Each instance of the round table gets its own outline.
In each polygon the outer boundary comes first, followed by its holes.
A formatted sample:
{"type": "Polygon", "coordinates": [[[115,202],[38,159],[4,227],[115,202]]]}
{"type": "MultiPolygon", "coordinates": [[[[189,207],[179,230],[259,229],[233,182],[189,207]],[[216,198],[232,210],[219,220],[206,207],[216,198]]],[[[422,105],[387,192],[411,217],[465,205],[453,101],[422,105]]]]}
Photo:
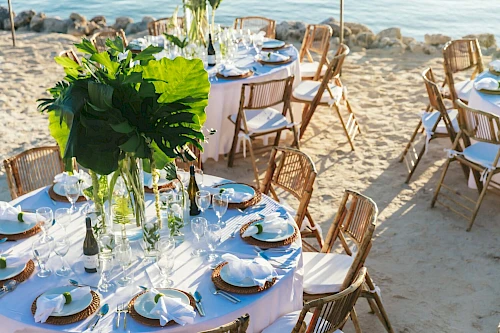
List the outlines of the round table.
{"type": "MultiPolygon", "coordinates": [[[[207,119],[205,125],[208,129],[212,128],[217,130],[216,134],[208,137],[209,142],[205,144],[202,159],[205,162],[209,157],[218,162],[219,155],[229,153],[234,135],[234,124],[228,120],[229,116],[238,112],[242,85],[246,83],[260,82],[281,79],[294,75],[294,87],[300,83],[300,67],[298,59],[298,52],[295,47],[291,46],[278,51],[281,53],[292,56],[292,61],[286,64],[273,66],[267,65],[262,65],[254,60],[256,53],[241,49],[236,56],[235,65],[239,68],[246,68],[254,71],[254,75],[248,78],[235,80],[212,78],[208,104],[206,108],[207,119]]],[[[209,74],[213,76],[218,69],[218,67],[209,70],[209,74]]]]}
{"type": "MultiPolygon", "coordinates": [[[[176,261],[172,278],[175,288],[188,292],[200,291],[207,317],[196,316],[194,324],[183,327],[177,324],[164,328],[147,327],[128,317],[127,328],[130,332],[196,332],[214,328],[229,322],[246,313],[250,314],[250,324],[248,332],[259,332],[282,315],[302,308],[302,256],[300,235],[292,246],[294,250],[288,259],[296,262],[295,269],[276,269],[279,278],[275,285],[268,290],[257,294],[245,295],[233,294],[241,299],[241,303],[233,304],[222,297],[211,294],[208,288],[213,285],[211,281],[211,271],[205,257],[195,258],[190,255],[193,237],[190,230],[185,230],[185,241],[175,248],[176,261]]],[[[84,218],[80,213],[76,213],[68,229],[68,237],[72,244],[65,260],[70,266],[72,271],[69,277],[60,277],[54,274],[47,278],[41,278],[36,275],[38,268],[29,279],[19,285],[17,289],[5,295],[0,302],[0,331],[12,333],[57,332],[83,332],[92,317],[77,323],[63,326],[35,323],[30,308],[33,300],[47,289],[68,284],[69,278],[94,286],[98,284],[99,275],[85,273],[82,260],[82,247],[85,230],[84,218]]],[[[116,308],[118,303],[127,302],[140,291],[139,285],[150,287],[158,285],[161,280],[157,266],[153,263],[141,260],[141,241],[131,241],[135,260],[130,269],[134,277],[132,284],[126,287],[119,287],[112,293],[101,294],[101,306],[105,303],[109,303],[110,311],[101,321],[94,332],[123,332],[123,326],[119,329],[115,329],[116,308]]],[[[234,209],[229,209],[223,218],[228,226],[222,230],[222,241],[217,250],[219,254],[232,253],[241,258],[252,258],[256,255],[252,246],[244,242],[239,236],[231,239],[230,235],[237,226],[257,218],[256,213],[243,215],[234,209]]],[[[24,209],[34,209],[44,206],[50,207],[54,210],[60,207],[70,207],[65,203],[52,203],[47,194],[46,189],[42,188],[14,200],[12,204],[21,204],[24,209]]],[[[0,244],[3,251],[12,248],[15,255],[30,253],[33,240],[36,236],[24,240],[0,244]]],[[[277,203],[263,194],[261,203],[266,205],[260,212],[264,214],[284,209],[277,203]]],[[[146,195],[147,218],[152,218],[154,214],[154,199],[152,195],[146,195]]],[[[204,186],[215,185],[226,181],[220,178],[204,175],[204,186]]],[[[48,266],[53,272],[61,265],[60,258],[54,256],[48,260],[48,266]]],[[[56,240],[64,237],[63,230],[56,225],[49,232],[56,240]]],[[[205,217],[210,220],[216,219],[214,211],[208,210],[205,217]]],[[[287,216],[291,223],[295,223],[292,217],[287,216]]],[[[116,278],[120,277],[118,268],[116,278]]]]}

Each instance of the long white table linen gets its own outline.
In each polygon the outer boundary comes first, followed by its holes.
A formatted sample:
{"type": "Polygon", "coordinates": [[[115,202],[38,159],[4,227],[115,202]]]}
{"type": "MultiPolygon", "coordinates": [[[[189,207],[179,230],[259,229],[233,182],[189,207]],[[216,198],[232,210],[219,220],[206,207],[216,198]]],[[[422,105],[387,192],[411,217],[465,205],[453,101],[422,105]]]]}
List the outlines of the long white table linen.
{"type": "MultiPolygon", "coordinates": [[[[234,295],[241,299],[241,303],[234,304],[219,296],[212,295],[209,290],[211,285],[211,271],[205,257],[199,258],[191,257],[193,237],[188,226],[185,230],[185,241],[175,249],[176,260],[173,274],[174,288],[189,292],[199,291],[203,297],[206,317],[196,316],[194,324],[184,327],[177,325],[161,328],[148,327],[138,323],[129,317],[127,324],[128,331],[137,333],[162,331],[173,332],[196,332],[217,327],[231,321],[248,312],[251,318],[248,332],[259,332],[282,315],[302,308],[302,258],[300,237],[292,246],[297,249],[290,254],[288,260],[296,262],[296,267],[292,269],[277,269],[278,280],[274,286],[265,292],[249,295],[234,295]]],[[[30,309],[33,301],[37,296],[50,288],[68,284],[68,278],[94,286],[98,284],[99,275],[84,273],[82,257],[82,246],[85,233],[84,217],[78,213],[68,228],[68,237],[72,245],[64,260],[70,265],[72,271],[69,277],[59,277],[54,274],[47,278],[39,278],[36,274],[38,270],[26,281],[19,285],[17,289],[3,297],[0,302],[0,331],[12,333],[73,332],[83,332],[91,318],[74,324],[61,326],[35,323],[30,309]]],[[[161,278],[157,266],[140,259],[142,251],[139,241],[131,241],[135,260],[130,269],[134,276],[134,281],[130,286],[117,288],[115,292],[101,294],[101,304],[108,303],[111,311],[100,321],[98,332],[123,332],[122,328],[118,329],[114,327],[116,305],[122,302],[127,302],[140,291],[139,284],[149,287],[159,285],[161,278]]],[[[219,254],[232,253],[242,258],[252,258],[256,256],[253,247],[242,241],[239,236],[231,239],[230,235],[236,227],[258,217],[255,213],[242,216],[237,210],[229,209],[223,218],[227,223],[227,227],[223,229],[222,242],[217,250],[219,254]]],[[[26,209],[46,206],[55,209],[59,207],[69,207],[69,204],[61,203],[53,204],[43,188],[16,199],[11,204],[21,204],[26,209]]],[[[16,255],[30,253],[34,237],[21,241],[0,244],[2,250],[12,249],[16,255]]],[[[259,212],[265,214],[284,208],[264,195],[261,202],[266,206],[259,212]]],[[[153,196],[146,195],[147,217],[154,216],[153,196]]],[[[208,186],[226,181],[220,178],[204,175],[204,185],[208,186]]],[[[61,265],[60,258],[53,256],[49,260],[47,266],[54,271],[61,265]]],[[[56,240],[64,237],[63,230],[55,225],[49,232],[56,240]]],[[[216,220],[214,212],[208,209],[205,216],[210,220],[216,220]]],[[[114,279],[121,277],[117,266],[114,279]]],[[[292,218],[288,215],[289,222],[294,223],[292,218]]]]}

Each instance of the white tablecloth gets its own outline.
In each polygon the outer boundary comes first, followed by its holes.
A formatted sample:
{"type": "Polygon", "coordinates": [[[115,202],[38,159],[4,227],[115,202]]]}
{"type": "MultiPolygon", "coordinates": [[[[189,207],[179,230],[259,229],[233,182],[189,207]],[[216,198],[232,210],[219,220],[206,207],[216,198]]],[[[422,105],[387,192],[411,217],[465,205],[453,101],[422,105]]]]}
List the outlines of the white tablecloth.
{"type": "MultiPolygon", "coordinates": [[[[286,53],[292,56],[293,60],[291,63],[275,66],[263,66],[254,61],[254,55],[250,54],[246,55],[246,51],[240,51],[237,56],[242,58],[235,61],[235,65],[242,68],[248,68],[255,72],[253,76],[246,79],[237,80],[213,79],[210,91],[208,106],[206,109],[207,119],[205,125],[208,129],[212,128],[217,130],[216,134],[208,137],[209,142],[205,144],[202,159],[205,162],[208,158],[212,158],[217,161],[220,154],[227,154],[230,150],[234,133],[234,125],[228,120],[228,116],[238,113],[241,93],[241,88],[244,83],[260,82],[285,78],[291,75],[295,75],[294,86],[300,83],[300,68],[298,58],[298,52],[293,46],[279,51],[282,53],[286,53]]],[[[214,68],[209,71],[216,71],[218,68],[214,68]]]]}
{"type": "MultiPolygon", "coordinates": [[[[284,270],[278,269],[279,279],[274,286],[265,292],[249,295],[235,295],[243,301],[236,305],[219,296],[212,295],[209,291],[211,284],[211,272],[205,258],[194,258],[190,256],[193,237],[190,230],[185,230],[185,241],[175,249],[176,259],[173,276],[174,287],[188,292],[201,291],[207,317],[197,316],[193,325],[185,326],[175,325],[164,328],[148,327],[138,323],[129,317],[127,327],[130,332],[195,332],[214,328],[231,321],[248,312],[251,318],[248,332],[259,332],[282,315],[302,308],[302,266],[301,243],[300,238],[292,245],[299,248],[292,255],[297,264],[295,269],[284,270]]],[[[68,228],[68,235],[72,245],[66,259],[71,265],[72,272],[68,278],[57,277],[54,273],[48,278],[39,278],[36,274],[38,270],[26,281],[19,285],[17,289],[3,297],[0,302],[0,333],[30,333],[62,331],[67,332],[82,332],[91,318],[78,323],[62,326],[35,323],[30,310],[33,300],[47,289],[67,284],[67,279],[71,278],[90,285],[98,285],[99,274],[89,274],[84,272],[82,260],[82,247],[85,230],[84,217],[78,214],[68,228]]],[[[118,303],[129,301],[139,290],[138,285],[157,286],[161,280],[156,264],[147,263],[139,259],[141,252],[139,241],[133,241],[132,246],[137,259],[130,268],[134,273],[134,281],[130,286],[118,288],[113,294],[108,293],[101,295],[101,304],[108,303],[111,311],[103,319],[95,332],[123,332],[122,328],[118,329],[114,328],[115,310],[118,303]]],[[[251,258],[255,256],[254,248],[242,241],[239,236],[230,239],[230,235],[236,226],[256,218],[255,214],[239,216],[237,210],[229,209],[223,218],[227,223],[227,227],[223,230],[222,243],[217,250],[220,254],[228,252],[233,253],[242,258],[251,258]]],[[[12,204],[21,204],[26,210],[44,206],[50,207],[54,210],[58,207],[69,207],[69,204],[59,203],[54,206],[43,188],[15,200],[12,204]]],[[[2,250],[13,248],[15,254],[30,253],[33,237],[25,240],[0,244],[2,250]]],[[[262,201],[267,206],[260,212],[265,214],[283,208],[264,195],[262,201]]],[[[54,271],[60,267],[60,258],[54,256],[49,259],[48,266],[54,271]]],[[[207,186],[222,182],[220,178],[205,175],[203,183],[207,186]]],[[[153,196],[147,196],[147,216],[154,216],[153,196]]],[[[49,232],[56,240],[64,236],[62,230],[55,225],[49,232]]],[[[206,212],[207,219],[216,219],[214,212],[210,210],[206,212]]]]}

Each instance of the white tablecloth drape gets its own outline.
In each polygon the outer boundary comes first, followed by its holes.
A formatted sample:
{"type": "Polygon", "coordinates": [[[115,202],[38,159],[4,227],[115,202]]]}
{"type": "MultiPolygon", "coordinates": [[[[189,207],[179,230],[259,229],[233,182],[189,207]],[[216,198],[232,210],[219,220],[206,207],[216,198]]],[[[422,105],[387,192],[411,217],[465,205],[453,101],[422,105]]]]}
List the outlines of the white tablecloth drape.
{"type": "MultiPolygon", "coordinates": [[[[300,69],[297,50],[292,46],[279,52],[289,54],[294,60],[287,64],[275,66],[264,66],[254,61],[254,54],[246,54],[246,51],[240,51],[239,56],[241,58],[235,61],[235,65],[241,68],[247,68],[255,72],[253,76],[246,79],[236,80],[212,79],[208,105],[206,109],[207,117],[205,127],[216,129],[217,133],[208,137],[209,142],[204,145],[204,151],[202,157],[203,162],[210,158],[217,161],[220,154],[225,154],[229,153],[234,133],[234,125],[228,120],[228,116],[238,113],[242,86],[244,83],[261,82],[285,78],[291,75],[295,75],[294,86],[300,83],[300,69]]],[[[209,71],[214,72],[218,68],[214,68],[209,71]]]]}
{"type": "MultiPolygon", "coordinates": [[[[296,268],[287,270],[277,269],[279,279],[274,286],[265,292],[249,295],[235,295],[243,301],[238,304],[234,304],[219,296],[212,295],[209,290],[211,283],[211,271],[205,257],[199,258],[190,257],[193,237],[190,230],[185,230],[185,241],[175,249],[176,260],[172,278],[175,288],[189,292],[199,291],[202,297],[207,317],[197,316],[193,325],[184,326],[175,325],[164,328],[148,327],[138,323],[129,317],[127,325],[129,332],[196,332],[217,327],[249,312],[251,318],[248,332],[259,332],[282,315],[302,308],[302,266],[301,239],[297,240],[293,246],[297,248],[291,256],[296,262],[296,268]]],[[[68,228],[68,236],[72,245],[64,260],[71,265],[72,273],[66,278],[59,277],[54,274],[47,278],[41,278],[36,275],[38,268],[28,280],[19,285],[17,289],[3,297],[0,302],[0,333],[83,332],[91,318],[75,324],[60,326],[35,323],[30,309],[33,300],[47,289],[68,284],[69,277],[85,284],[98,285],[99,275],[84,273],[82,258],[82,247],[85,230],[84,217],[77,213],[68,228]]],[[[123,328],[118,329],[114,327],[116,305],[122,302],[127,302],[140,290],[138,286],[157,286],[161,280],[157,266],[140,259],[142,250],[139,241],[131,241],[135,260],[130,269],[134,277],[133,283],[126,287],[120,287],[113,293],[101,294],[101,305],[108,302],[110,311],[99,324],[97,332],[123,332],[123,328]]],[[[222,242],[217,250],[219,254],[232,253],[242,258],[251,258],[256,256],[253,247],[242,241],[239,236],[231,239],[230,234],[239,225],[257,218],[256,213],[243,216],[236,210],[229,209],[223,218],[227,223],[227,227],[222,230],[222,242]]],[[[53,206],[44,188],[14,200],[12,204],[20,204],[26,209],[33,209],[44,206],[55,208],[70,206],[60,202],[53,206]]],[[[0,244],[2,251],[12,248],[15,254],[30,253],[34,237],[25,240],[0,244]]],[[[284,209],[268,197],[263,196],[262,202],[266,207],[260,212],[264,214],[284,209]]],[[[61,266],[60,258],[54,256],[48,260],[48,267],[54,271],[61,266]]],[[[205,175],[203,183],[207,186],[225,181],[220,178],[205,175]]],[[[56,240],[64,237],[63,230],[55,225],[49,232],[56,240]]],[[[147,196],[147,216],[151,218],[154,214],[153,196],[147,196]]],[[[216,219],[214,212],[210,209],[205,216],[212,221],[216,219]]],[[[121,277],[120,269],[115,267],[114,279],[121,277]]],[[[294,220],[289,216],[290,221],[294,220]]]]}

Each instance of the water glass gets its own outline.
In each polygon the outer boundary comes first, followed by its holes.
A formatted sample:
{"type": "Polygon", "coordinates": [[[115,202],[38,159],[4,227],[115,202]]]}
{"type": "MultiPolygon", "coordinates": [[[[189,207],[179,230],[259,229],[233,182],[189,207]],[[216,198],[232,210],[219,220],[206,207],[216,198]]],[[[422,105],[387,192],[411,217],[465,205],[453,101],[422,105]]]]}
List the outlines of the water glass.
{"type": "Polygon", "coordinates": [[[68,267],[66,267],[64,260],[64,256],[66,255],[69,250],[70,244],[69,240],[65,238],[64,238],[54,243],[54,251],[61,259],[61,261],[62,265],[60,269],[56,270],[56,275],[60,276],[65,277],[69,275],[71,271],[68,267]]]}
{"type": "Polygon", "coordinates": [[[218,218],[218,223],[223,229],[226,225],[227,224],[225,222],[221,220],[223,215],[226,213],[228,206],[228,196],[225,194],[215,194],[213,198],[213,208],[218,218]]]}
{"type": "Polygon", "coordinates": [[[257,35],[253,35],[253,40],[254,48],[256,49],[257,53],[259,56],[262,51],[264,40],[264,36],[260,34],[255,34],[257,35]]]}
{"type": "Polygon", "coordinates": [[[202,215],[204,215],[204,212],[209,208],[211,199],[211,195],[210,192],[202,190],[203,191],[199,191],[196,193],[196,197],[195,199],[199,209],[202,211],[202,215]]]}
{"type": "Polygon", "coordinates": [[[65,194],[68,200],[71,204],[71,213],[73,213],[77,211],[75,205],[81,193],[81,185],[79,181],[76,181],[72,182],[68,182],[64,183],[64,188],[65,194]]]}
{"type": "Polygon", "coordinates": [[[204,250],[200,248],[200,240],[201,238],[204,234],[207,227],[207,221],[205,218],[201,217],[196,217],[191,220],[191,229],[193,233],[194,234],[198,244],[197,248],[192,251],[191,255],[197,257],[201,256],[205,251],[204,250]]]}
{"type": "Polygon", "coordinates": [[[51,227],[53,225],[54,219],[54,215],[52,209],[48,207],[41,207],[36,210],[36,216],[38,223],[40,223],[42,231],[43,231],[43,236],[47,236],[48,235],[48,231],[51,227]]]}
{"type": "Polygon", "coordinates": [[[163,280],[161,284],[162,288],[163,287],[169,288],[173,286],[173,281],[169,278],[172,274],[175,262],[175,258],[171,252],[165,251],[158,251],[156,263],[158,267],[163,280]]]}
{"type": "Polygon", "coordinates": [[[100,275],[100,279],[98,287],[98,290],[102,292],[111,292],[114,288],[114,284],[110,282],[112,270],[113,270],[113,258],[109,256],[99,256],[99,260],[98,271],[100,275]]]}
{"type": "Polygon", "coordinates": [[[116,282],[121,286],[125,286],[129,284],[131,280],[126,271],[129,266],[131,265],[132,261],[132,250],[128,242],[124,242],[115,248],[115,255],[116,259],[122,268],[122,277],[116,282]]]}
{"type": "Polygon", "coordinates": [[[47,277],[51,275],[52,271],[45,266],[50,257],[51,253],[53,250],[53,239],[49,236],[42,236],[33,242],[32,247],[32,251],[35,259],[37,260],[40,270],[37,275],[43,278],[47,277]]]}
{"type": "Polygon", "coordinates": [[[71,220],[71,214],[70,209],[66,208],[59,208],[55,210],[54,218],[56,223],[60,225],[63,229],[64,230],[64,234],[67,235],[67,227],[69,224],[71,220]]]}
{"type": "Polygon", "coordinates": [[[221,230],[220,226],[215,224],[211,224],[213,225],[208,225],[205,234],[205,239],[207,243],[210,253],[208,256],[208,262],[215,263],[220,260],[220,256],[214,253],[214,252],[221,240],[220,230],[221,230]]]}

